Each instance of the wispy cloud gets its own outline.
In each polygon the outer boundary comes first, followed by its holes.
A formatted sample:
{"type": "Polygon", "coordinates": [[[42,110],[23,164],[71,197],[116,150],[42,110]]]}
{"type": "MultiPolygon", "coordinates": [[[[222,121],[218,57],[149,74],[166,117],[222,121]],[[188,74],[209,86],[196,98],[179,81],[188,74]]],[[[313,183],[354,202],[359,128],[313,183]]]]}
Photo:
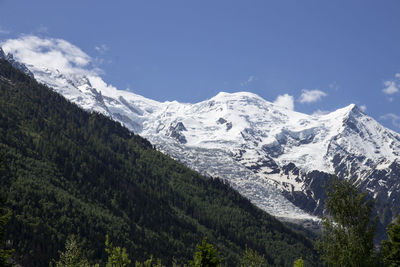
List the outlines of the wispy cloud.
{"type": "Polygon", "coordinates": [[[388,96],[387,100],[392,103],[394,99],[394,95],[400,91],[400,73],[396,73],[394,76],[394,78],[390,80],[388,80],[383,83],[384,87],[382,90],[382,92],[388,96]]]}
{"type": "Polygon", "coordinates": [[[283,94],[285,95],[279,95],[274,102],[274,104],[288,109],[290,110],[294,110],[294,97],[288,94],[283,94]]]}
{"type": "Polygon", "coordinates": [[[248,79],[240,84],[242,87],[246,87],[251,83],[256,80],[256,77],[253,75],[252,75],[248,77],[248,79]]]}
{"type": "Polygon", "coordinates": [[[12,53],[15,59],[25,64],[41,69],[49,69],[54,71],[58,70],[64,74],[69,75],[75,75],[79,76],[86,75],[92,85],[101,91],[104,90],[118,90],[114,87],[104,82],[100,75],[104,73],[101,69],[96,67],[98,65],[97,58],[92,58],[76,46],[62,39],[46,38],[42,38],[32,35],[25,35],[15,39],[10,39],[0,44],[6,53],[12,53]]]}
{"type": "Polygon", "coordinates": [[[362,110],[360,111],[366,112],[367,108],[367,106],[365,105],[361,105],[359,108],[362,110]]]}
{"type": "Polygon", "coordinates": [[[95,46],[95,50],[101,54],[105,54],[105,52],[107,52],[109,48],[108,47],[106,44],[100,44],[102,45],[95,46]]]}
{"type": "Polygon", "coordinates": [[[387,114],[386,114],[380,117],[380,119],[385,120],[390,120],[393,126],[398,127],[396,128],[400,128],[400,116],[397,115],[393,113],[389,113],[387,114]]]}
{"type": "Polygon", "coordinates": [[[42,38],[32,35],[26,35],[16,39],[10,39],[0,44],[6,53],[11,53],[18,60],[26,64],[41,68],[46,68],[56,70],[61,70],[67,74],[77,74],[96,75],[100,73],[100,71],[92,68],[92,58],[82,51],[81,49],[66,41],[61,39],[46,38],[42,38]]]}
{"type": "Polygon", "coordinates": [[[399,87],[397,83],[394,81],[385,81],[384,84],[385,88],[382,90],[385,94],[390,95],[397,93],[399,91],[399,87]]]}
{"type": "Polygon", "coordinates": [[[337,83],[335,82],[333,82],[328,85],[329,88],[334,90],[337,91],[339,90],[339,87],[337,83]]]}
{"type": "Polygon", "coordinates": [[[299,100],[300,103],[311,103],[319,101],[321,98],[326,96],[328,95],[324,92],[320,90],[311,90],[303,89],[300,97],[299,100]]]}

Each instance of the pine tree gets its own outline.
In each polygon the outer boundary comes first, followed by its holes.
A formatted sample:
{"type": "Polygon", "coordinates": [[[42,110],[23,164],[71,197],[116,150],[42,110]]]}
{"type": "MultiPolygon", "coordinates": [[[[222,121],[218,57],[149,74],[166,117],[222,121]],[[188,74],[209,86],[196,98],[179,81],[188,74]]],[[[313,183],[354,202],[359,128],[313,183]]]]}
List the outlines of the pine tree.
{"type": "MultiPolygon", "coordinates": [[[[88,261],[86,257],[82,254],[82,251],[78,244],[78,243],[74,235],[71,235],[67,238],[65,246],[65,250],[64,252],[60,252],[60,257],[59,261],[55,262],[55,266],[58,267],[89,267],[91,266],[88,261]]],[[[94,265],[93,267],[98,267],[98,265],[94,265]]]]}
{"type": "Polygon", "coordinates": [[[397,222],[389,224],[387,231],[388,239],[383,241],[382,240],[381,255],[383,256],[383,260],[386,265],[391,267],[400,266],[400,214],[397,218],[397,222]]]}
{"type": "Polygon", "coordinates": [[[114,247],[112,243],[109,241],[109,237],[110,236],[106,235],[106,241],[105,243],[106,247],[105,249],[108,254],[108,260],[106,264],[106,267],[123,267],[128,266],[131,262],[128,256],[127,252],[125,248],[118,247],[114,247]]]}
{"type": "MultiPolygon", "coordinates": [[[[5,208],[5,202],[4,200],[0,198],[0,266],[12,266],[9,262],[11,256],[14,251],[15,250],[5,248],[5,244],[6,226],[8,222],[12,212],[5,208]]],[[[3,165],[3,161],[0,157],[0,177],[2,177],[4,169],[3,165]]]]}
{"type": "Polygon", "coordinates": [[[367,194],[360,191],[360,187],[350,180],[340,180],[336,177],[334,177],[327,195],[327,199],[325,205],[330,216],[323,218],[323,232],[321,238],[317,243],[317,247],[325,264],[329,266],[369,266],[373,265],[373,240],[375,229],[375,223],[370,220],[373,205],[372,201],[367,199],[367,194]]]}
{"type": "Polygon", "coordinates": [[[238,265],[238,267],[267,267],[268,265],[268,261],[263,257],[265,256],[260,255],[255,251],[250,248],[248,248],[246,247],[245,251],[238,265]]]}
{"type": "Polygon", "coordinates": [[[302,258],[297,259],[294,263],[294,267],[303,267],[304,266],[304,262],[302,258]]]}
{"type": "Polygon", "coordinates": [[[8,211],[5,210],[4,205],[4,201],[0,200],[0,228],[0,243],[1,241],[0,248],[0,266],[9,266],[9,259],[14,251],[15,250],[3,248],[5,247],[5,241],[6,225],[8,222],[11,215],[11,212],[7,210],[8,211]]]}
{"type": "Polygon", "coordinates": [[[142,263],[137,261],[135,263],[135,267],[163,267],[162,262],[161,264],[161,259],[155,259],[152,255],[151,257],[142,263]]]}
{"type": "Polygon", "coordinates": [[[193,261],[189,261],[189,265],[193,267],[217,267],[221,266],[222,259],[219,258],[217,250],[215,249],[213,245],[207,242],[207,238],[205,237],[200,244],[197,245],[196,248],[193,261]]]}

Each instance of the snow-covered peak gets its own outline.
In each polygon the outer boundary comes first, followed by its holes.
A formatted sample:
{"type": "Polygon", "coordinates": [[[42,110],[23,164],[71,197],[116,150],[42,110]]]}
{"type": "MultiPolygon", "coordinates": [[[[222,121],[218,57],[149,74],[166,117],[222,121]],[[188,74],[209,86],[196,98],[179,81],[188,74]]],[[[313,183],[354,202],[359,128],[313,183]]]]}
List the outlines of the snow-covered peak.
{"type": "MultiPolygon", "coordinates": [[[[222,92],[207,100],[193,104],[174,101],[161,103],[124,90],[119,90],[103,81],[94,71],[72,71],[71,66],[75,64],[80,68],[90,61],[89,57],[82,54],[81,50],[68,47],[72,52],[72,63],[58,63],[47,68],[41,60],[38,64],[36,59],[32,59],[31,54],[37,53],[37,46],[43,45],[43,41],[33,45],[29,53],[11,49],[10,43],[6,48],[11,51],[16,51],[17,59],[25,63],[37,80],[49,86],[85,109],[99,112],[119,121],[132,130],[147,137],[158,135],[166,136],[189,147],[197,147],[203,149],[223,149],[236,157],[239,155],[245,165],[267,157],[272,158],[280,167],[292,162],[303,171],[319,170],[334,173],[334,154],[342,150],[380,163],[384,160],[395,160],[398,156],[397,146],[387,144],[388,140],[399,138],[398,134],[388,130],[364,113],[354,104],[350,105],[327,114],[311,115],[303,114],[274,104],[253,93],[247,92],[226,93],[222,92]],[[178,124],[183,126],[185,130],[181,130],[178,124]],[[67,72],[60,68],[65,67],[67,72]]],[[[59,44],[60,40],[53,40],[52,45],[59,44]]],[[[42,60],[48,60],[46,53],[42,60]]]]}
{"type": "MultiPolygon", "coordinates": [[[[42,64],[34,65],[36,60],[29,60],[26,64],[37,80],[49,86],[86,110],[99,112],[119,121],[132,130],[148,138],[159,135],[172,139],[188,147],[197,147],[203,149],[222,149],[236,157],[240,156],[243,164],[251,164],[266,157],[271,158],[281,167],[291,162],[305,172],[315,170],[334,172],[333,155],[341,149],[381,163],[383,159],[394,160],[398,155],[397,148],[386,144],[390,138],[399,138],[397,134],[386,129],[365,114],[354,104],[323,115],[307,115],[280,106],[266,100],[256,94],[248,92],[225,93],[221,92],[207,100],[193,104],[174,101],[161,103],[127,91],[119,90],[103,81],[101,77],[92,71],[77,72],[73,71],[64,71],[57,68],[45,68],[42,64]]],[[[24,60],[23,53],[17,53],[17,59],[24,60]]],[[[78,50],[76,56],[82,56],[78,50]]],[[[76,64],[81,62],[75,58],[76,64]]]]}
{"type": "Polygon", "coordinates": [[[351,104],[347,106],[336,110],[337,111],[330,112],[332,113],[322,115],[323,116],[329,115],[330,114],[331,117],[341,117],[345,119],[349,118],[350,117],[357,117],[365,115],[365,113],[360,110],[356,104],[351,104]]]}
{"type": "Polygon", "coordinates": [[[128,91],[120,90],[106,83],[95,70],[86,68],[91,59],[79,49],[59,40],[38,40],[34,38],[6,42],[7,52],[15,52],[16,61],[0,50],[0,55],[20,66],[26,66],[38,81],[45,84],[86,110],[99,112],[121,123],[131,130],[147,138],[160,149],[183,162],[190,167],[207,175],[217,176],[229,180],[232,185],[260,207],[275,215],[283,217],[297,216],[309,218],[281,196],[270,185],[277,186],[282,190],[295,191],[305,190],[306,182],[298,177],[316,170],[346,176],[350,172],[360,179],[366,179],[373,170],[387,169],[394,162],[400,162],[400,135],[387,129],[365,114],[354,104],[326,114],[303,114],[278,105],[250,92],[220,93],[209,99],[198,103],[160,102],[152,100],[128,91]],[[55,57],[56,62],[47,65],[48,60],[55,57]],[[22,48],[27,41],[28,47],[22,48]]]}
{"type": "Polygon", "coordinates": [[[266,101],[258,95],[250,92],[241,91],[239,92],[230,93],[226,92],[220,92],[209,100],[220,101],[225,102],[230,100],[233,101],[242,100],[249,99],[247,100],[256,99],[264,101],[266,101]]]}

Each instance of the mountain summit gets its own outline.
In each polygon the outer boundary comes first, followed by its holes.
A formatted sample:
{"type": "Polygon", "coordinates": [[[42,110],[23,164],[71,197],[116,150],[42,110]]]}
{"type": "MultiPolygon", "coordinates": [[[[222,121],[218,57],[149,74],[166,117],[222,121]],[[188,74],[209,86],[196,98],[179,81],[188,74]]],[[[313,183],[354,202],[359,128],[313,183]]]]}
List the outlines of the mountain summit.
{"type": "Polygon", "coordinates": [[[22,61],[38,81],[47,85],[84,109],[101,113],[121,123],[129,129],[145,137],[161,150],[201,173],[226,179],[237,190],[261,208],[278,217],[293,219],[316,219],[315,215],[321,215],[323,211],[324,187],[333,173],[343,178],[351,177],[357,179],[361,184],[377,201],[377,208],[387,207],[381,217],[384,224],[390,221],[400,210],[400,153],[400,134],[385,128],[353,104],[327,114],[317,114],[309,115],[290,110],[267,101],[255,94],[247,92],[227,93],[222,92],[210,99],[194,104],[174,102],[158,102],[108,85],[98,76],[89,73],[79,74],[63,73],[63,70],[39,67],[22,61]]]}

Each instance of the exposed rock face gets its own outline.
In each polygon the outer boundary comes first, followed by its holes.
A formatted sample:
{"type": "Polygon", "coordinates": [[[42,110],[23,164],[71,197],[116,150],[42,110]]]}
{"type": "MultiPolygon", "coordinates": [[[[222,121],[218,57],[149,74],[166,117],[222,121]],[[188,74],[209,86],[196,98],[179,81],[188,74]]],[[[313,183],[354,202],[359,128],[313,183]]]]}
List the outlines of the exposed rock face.
{"type": "Polygon", "coordinates": [[[227,122],[225,119],[221,118],[220,117],[217,121],[218,124],[223,124],[227,122]]]}
{"type": "Polygon", "coordinates": [[[180,143],[182,144],[186,144],[187,142],[187,141],[182,131],[187,131],[185,127],[182,122],[179,122],[174,125],[172,122],[166,133],[166,136],[168,136],[176,140],[180,143]]]}

